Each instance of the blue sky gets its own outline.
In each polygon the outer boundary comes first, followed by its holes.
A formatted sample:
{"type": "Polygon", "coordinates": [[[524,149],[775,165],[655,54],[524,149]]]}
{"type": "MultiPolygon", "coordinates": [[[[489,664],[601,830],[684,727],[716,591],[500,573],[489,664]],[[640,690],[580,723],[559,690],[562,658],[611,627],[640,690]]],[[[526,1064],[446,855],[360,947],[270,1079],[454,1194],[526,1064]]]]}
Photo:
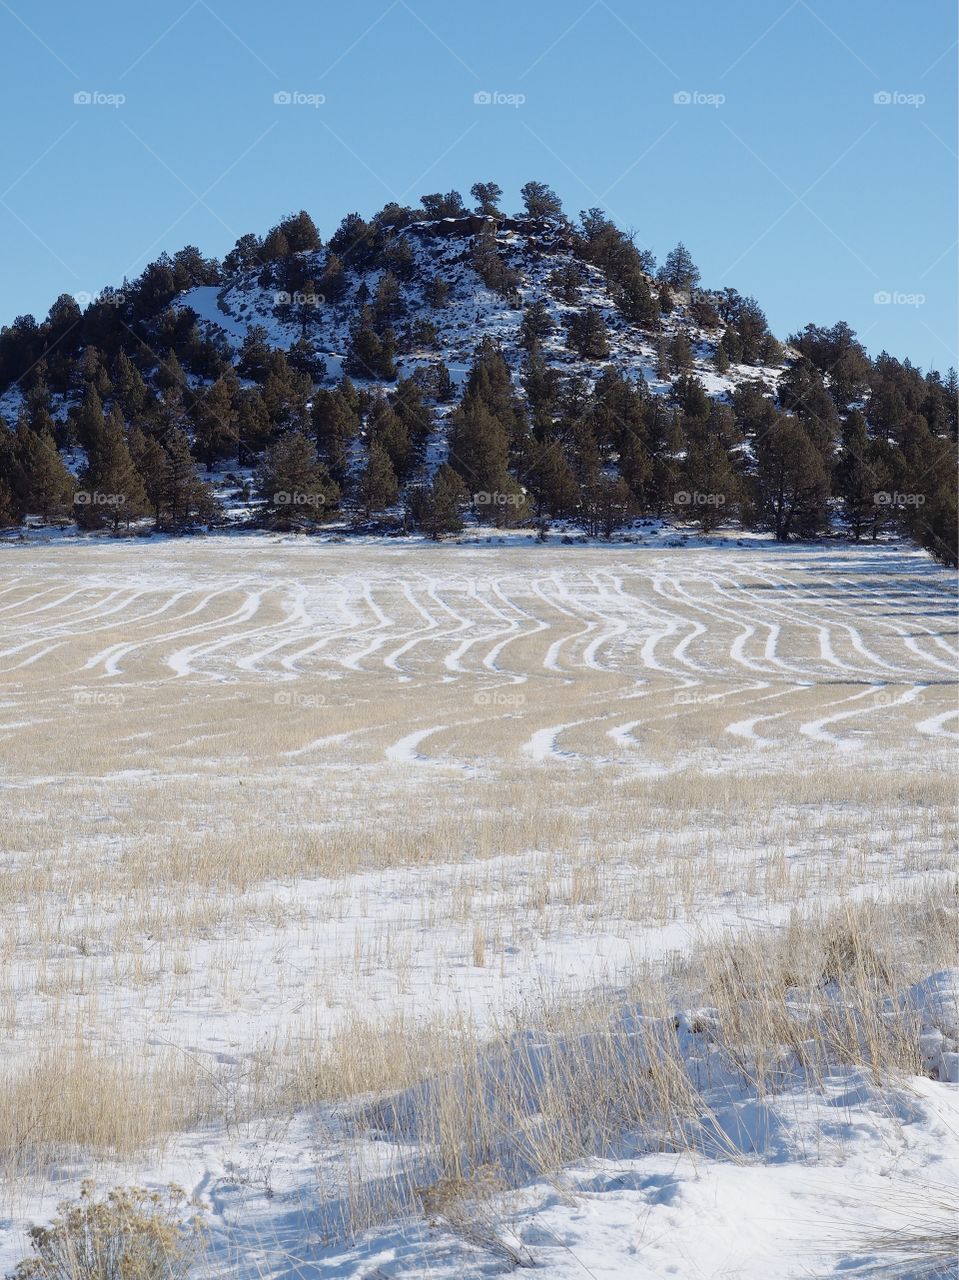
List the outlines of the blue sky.
{"type": "Polygon", "coordinates": [[[736,5],[629,3],[625,0],[488,0],[468,7],[443,0],[354,0],[352,4],[195,0],[140,5],[121,0],[0,1],[0,105],[5,123],[0,201],[4,270],[0,323],[29,310],[41,318],[59,293],[90,293],[139,273],[150,259],[190,242],[220,257],[244,231],[264,232],[285,213],[305,206],[327,237],[347,210],[371,213],[391,199],[414,204],[422,193],[496,180],[514,212],[523,181],[537,177],[557,189],[569,213],[599,204],[661,258],[680,238],[690,247],[708,286],[732,285],[758,299],[781,338],[805,324],[848,320],[873,354],[884,349],[926,368],[956,365],[956,10],[936,0],[905,7],[890,0],[737,0],[736,5]],[[483,92],[505,100],[477,104],[483,92]],[[301,100],[278,105],[284,92],[301,100]]]}

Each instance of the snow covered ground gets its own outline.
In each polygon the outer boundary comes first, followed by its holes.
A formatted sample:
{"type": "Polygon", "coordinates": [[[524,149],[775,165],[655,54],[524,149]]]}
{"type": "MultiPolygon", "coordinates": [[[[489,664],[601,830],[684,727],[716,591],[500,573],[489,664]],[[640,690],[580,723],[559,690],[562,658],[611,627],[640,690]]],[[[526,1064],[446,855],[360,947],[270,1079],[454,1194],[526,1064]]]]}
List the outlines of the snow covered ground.
{"type": "Polygon", "coordinates": [[[912,927],[875,941],[905,960],[884,1019],[909,995],[914,1051],[892,1075],[847,1059],[789,1070],[765,1097],[713,1060],[674,976],[739,936],[773,938],[847,910],[886,911],[876,920],[937,919],[955,891],[956,633],[951,575],[904,544],[775,546],[760,538],[687,539],[652,529],[643,543],[569,546],[516,534],[439,545],[263,535],[125,541],[33,537],[0,547],[1,1036],[0,1148],[7,1192],[0,1210],[0,1267],[25,1254],[25,1232],[92,1171],[99,1183],[179,1181],[209,1206],[213,1231],[209,1274],[284,1277],[461,1277],[499,1274],[530,1259],[546,1277],[865,1275],[935,1209],[959,1175],[958,1016],[950,966],[912,927]],[[590,999],[628,1008],[662,986],[696,1085],[695,1095],[729,1140],[723,1148],[651,1139],[639,1121],[603,1147],[458,1210],[415,1197],[351,1237],[338,1228],[356,1179],[423,1155],[401,1124],[356,1116],[445,1071],[464,1044],[550,1042],[553,1012],[590,999]]]}

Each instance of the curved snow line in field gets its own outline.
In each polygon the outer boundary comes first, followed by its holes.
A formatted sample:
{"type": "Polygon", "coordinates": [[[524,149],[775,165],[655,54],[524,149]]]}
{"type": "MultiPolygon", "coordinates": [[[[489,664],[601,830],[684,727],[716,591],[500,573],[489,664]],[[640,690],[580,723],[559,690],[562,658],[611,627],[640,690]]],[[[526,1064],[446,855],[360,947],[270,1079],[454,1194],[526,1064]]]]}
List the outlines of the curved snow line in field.
{"type": "MultiPolygon", "coordinates": [[[[801,724],[798,732],[815,740],[828,742],[832,745],[843,750],[852,750],[860,748],[864,743],[859,739],[840,738],[825,731],[825,726],[861,716],[889,710],[892,706],[901,706],[915,700],[927,686],[919,684],[914,686],[893,702],[887,704],[878,703],[801,724]]],[[[878,694],[885,686],[880,685],[869,687],[859,693],[841,701],[855,701],[878,694]]]]}
{"type": "MultiPolygon", "coordinates": [[[[167,656],[165,663],[178,678],[195,673],[191,663],[193,659],[215,646],[215,642],[182,647],[167,656]]],[[[262,592],[255,590],[251,590],[246,592],[246,600],[231,615],[212,626],[215,628],[249,621],[258,612],[262,599],[262,592]]],[[[235,642],[235,637],[232,633],[224,639],[224,643],[229,644],[235,642]]],[[[191,628],[191,632],[211,629],[209,625],[191,628]]]]}
{"type": "Polygon", "coordinates": [[[430,758],[418,753],[416,749],[426,738],[449,727],[445,725],[435,725],[406,735],[384,751],[385,757],[393,762],[409,764],[434,763],[430,758]]]}
{"type": "MultiPolygon", "coordinates": [[[[790,621],[802,625],[804,621],[801,611],[808,601],[786,582],[772,577],[760,568],[750,565],[747,575],[773,586],[800,610],[797,616],[796,608],[787,609],[781,605],[774,606],[790,621]]],[[[858,629],[841,616],[834,625],[848,633],[853,648],[872,665],[896,674],[908,674],[907,670],[893,664],[867,648],[858,629]]],[[[841,609],[819,596],[817,600],[817,609],[841,615],[841,609]]],[[[752,603],[759,604],[755,599],[755,592],[745,585],[736,588],[746,593],[752,603]]],[[[824,578],[825,587],[839,587],[839,580],[824,578]]],[[[865,592],[868,598],[877,599],[876,592],[865,592]]],[[[831,635],[827,642],[831,653],[831,635]]],[[[811,625],[824,626],[821,622],[811,625]]],[[[854,584],[861,590],[861,584],[854,584]]]]}
{"type": "Polygon", "coordinates": [[[959,741],[959,733],[944,729],[945,722],[954,718],[959,718],[959,709],[952,709],[928,718],[916,724],[916,730],[924,735],[941,736],[959,741]]]}
{"type": "Polygon", "coordinates": [[[408,581],[404,581],[402,585],[403,594],[407,600],[423,619],[426,625],[407,633],[411,637],[383,659],[383,666],[401,673],[405,669],[399,666],[398,659],[413,648],[439,628],[440,624],[417,600],[408,581]]]}

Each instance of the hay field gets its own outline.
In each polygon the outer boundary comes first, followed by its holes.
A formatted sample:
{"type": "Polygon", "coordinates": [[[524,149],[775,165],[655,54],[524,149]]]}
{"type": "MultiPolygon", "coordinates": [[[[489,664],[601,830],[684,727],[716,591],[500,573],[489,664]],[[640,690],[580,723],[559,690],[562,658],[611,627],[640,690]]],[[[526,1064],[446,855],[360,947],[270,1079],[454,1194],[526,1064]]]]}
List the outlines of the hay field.
{"type": "MultiPolygon", "coordinates": [[[[303,1258],[337,1260],[360,1236],[413,1211],[393,1189],[371,1197],[370,1120],[344,1128],[344,1109],[415,1088],[463,1056],[564,1015],[565,1025],[596,1028],[615,1002],[700,964],[715,1007],[726,948],[745,936],[755,957],[785,930],[824,930],[837,911],[903,961],[899,984],[948,963],[949,927],[937,914],[954,894],[957,642],[952,578],[923,555],[904,547],[717,545],[707,547],[355,544],[263,536],[8,546],[0,549],[0,1158],[6,1193],[0,1237],[3,1263],[22,1255],[23,1223],[40,1220],[85,1171],[119,1181],[172,1177],[211,1199],[223,1274],[302,1275],[303,1258]],[[363,1208],[348,1232],[317,1220],[316,1204],[334,1202],[363,1208]],[[912,936],[921,918],[930,950],[917,956],[912,936]]],[[[450,1276],[502,1254],[420,1196],[423,1252],[440,1232],[465,1243],[450,1276]]],[[[393,1254],[380,1272],[343,1262],[338,1275],[447,1275],[393,1254]]],[[[581,1153],[570,1137],[524,1166],[523,1178],[561,1168],[581,1153]]],[[[503,1164],[496,1191],[524,1181],[503,1164]]],[[[414,1142],[390,1133],[391,1159],[414,1142]]]]}

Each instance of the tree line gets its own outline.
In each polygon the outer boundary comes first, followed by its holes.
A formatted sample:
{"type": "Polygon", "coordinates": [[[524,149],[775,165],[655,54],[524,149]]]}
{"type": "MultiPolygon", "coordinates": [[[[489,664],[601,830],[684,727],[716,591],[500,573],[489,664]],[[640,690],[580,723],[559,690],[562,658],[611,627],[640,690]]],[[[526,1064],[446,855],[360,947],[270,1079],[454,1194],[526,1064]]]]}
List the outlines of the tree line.
{"type": "Polygon", "coordinates": [[[0,332],[0,389],[20,391],[18,421],[0,434],[0,526],[14,526],[27,515],[119,530],[149,517],[160,527],[181,528],[217,522],[219,507],[205,471],[254,468],[249,494],[256,521],[286,528],[345,519],[358,527],[416,527],[435,537],[458,531],[472,515],[500,526],[573,521],[595,536],[608,536],[638,516],[676,515],[708,532],[724,521],[770,529],[780,541],[822,533],[838,511],[856,539],[895,529],[908,533],[943,561],[956,564],[957,375],[921,371],[884,353],[871,360],[848,325],[810,326],[788,338],[788,359],[755,300],[731,290],[701,291],[696,263],[680,243],[660,265],[596,208],[572,223],[546,184],[529,182],[522,190],[526,242],[533,253],[555,255],[545,295],[524,299],[522,278],[497,238],[502,192],[495,183],[476,183],[470,209],[456,192],[423,196],[419,210],[389,205],[371,220],[348,214],[325,247],[306,211],[285,218],[264,237],[242,236],[221,265],[190,246],[81,308],[64,294],[42,323],[24,316],[0,332]],[[469,218],[468,261],[485,287],[521,313],[512,349],[485,339],[478,344],[461,393],[439,353],[435,320],[451,299],[442,271],[424,271],[406,230],[469,218]],[[199,284],[221,284],[244,274],[279,292],[278,315],[303,326],[288,352],[271,347],[264,330],[252,326],[238,352],[201,330],[190,310],[170,306],[176,295],[199,284]],[[349,340],[343,375],[334,386],[310,340],[310,296],[349,307],[349,340]],[[615,324],[650,337],[667,394],[657,394],[632,370],[615,362],[615,324]],[[697,377],[691,336],[705,337],[715,371],[754,364],[758,378],[741,381],[727,402],[711,398],[697,377]],[[568,373],[546,354],[557,343],[594,369],[568,373]],[[610,308],[583,302],[585,286],[600,271],[610,308]],[[414,374],[398,378],[398,358],[412,350],[429,355],[414,374]],[[759,366],[782,368],[775,395],[759,379],[759,366]],[[679,305],[695,328],[670,330],[664,321],[679,305]],[[63,451],[80,448],[85,462],[76,477],[64,465],[63,451]],[[549,298],[565,304],[560,333],[549,298]],[[446,453],[438,469],[427,468],[428,457],[446,453]]]}

